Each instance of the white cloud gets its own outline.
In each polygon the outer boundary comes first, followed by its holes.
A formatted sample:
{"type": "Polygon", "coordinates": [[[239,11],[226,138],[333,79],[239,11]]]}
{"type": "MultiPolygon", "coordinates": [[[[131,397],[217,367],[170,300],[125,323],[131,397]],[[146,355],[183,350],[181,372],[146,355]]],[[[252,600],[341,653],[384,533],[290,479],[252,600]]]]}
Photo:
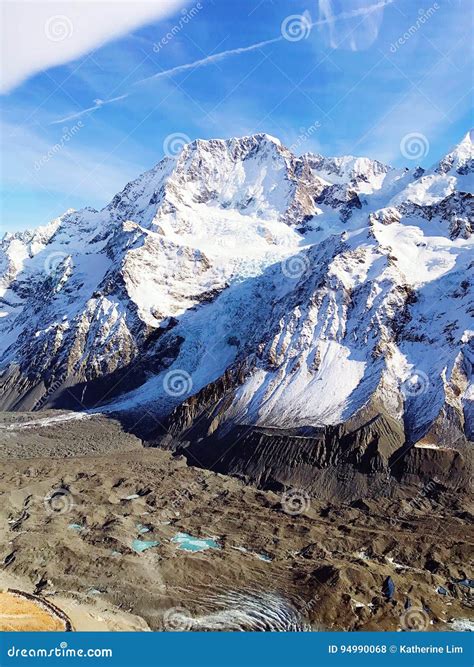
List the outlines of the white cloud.
{"type": "Polygon", "coordinates": [[[11,90],[29,77],[43,70],[69,62],[95,49],[104,43],[127,33],[146,23],[164,18],[188,3],[184,0],[140,0],[136,1],[112,0],[35,0],[2,0],[2,20],[1,73],[0,93],[5,93],[11,90]]]}

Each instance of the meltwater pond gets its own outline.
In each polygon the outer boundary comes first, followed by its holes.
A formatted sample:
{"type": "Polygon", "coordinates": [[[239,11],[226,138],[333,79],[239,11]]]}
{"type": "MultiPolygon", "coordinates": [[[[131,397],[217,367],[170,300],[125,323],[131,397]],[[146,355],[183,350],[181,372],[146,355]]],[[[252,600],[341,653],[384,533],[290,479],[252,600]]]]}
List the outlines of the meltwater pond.
{"type": "Polygon", "coordinates": [[[131,546],[134,551],[138,553],[141,553],[151,548],[159,545],[159,541],[153,540],[148,540],[134,539],[131,546]]]}
{"type": "Polygon", "coordinates": [[[178,549],[193,552],[198,552],[210,549],[221,549],[220,545],[212,538],[197,538],[187,533],[179,532],[170,541],[178,545],[178,549]]]}
{"type": "Polygon", "coordinates": [[[138,531],[143,534],[149,532],[150,532],[150,528],[140,523],[138,523],[136,527],[137,527],[138,531]]]}

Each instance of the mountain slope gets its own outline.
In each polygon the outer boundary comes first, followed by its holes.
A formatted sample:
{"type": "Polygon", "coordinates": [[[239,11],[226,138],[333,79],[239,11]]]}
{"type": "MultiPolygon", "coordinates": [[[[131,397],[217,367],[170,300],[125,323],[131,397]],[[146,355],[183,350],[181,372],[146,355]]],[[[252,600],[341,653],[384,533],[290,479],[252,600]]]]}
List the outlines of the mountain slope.
{"type": "Polygon", "coordinates": [[[315,433],[366,416],[385,414],[402,426],[406,443],[426,447],[463,447],[474,431],[472,367],[474,361],[473,326],[473,153],[472,133],[430,170],[396,170],[368,158],[327,158],[309,153],[298,158],[269,135],[189,143],[176,159],[167,158],[131,183],[102,210],[69,211],[49,225],[31,232],[7,234],[1,242],[0,366],[4,409],[74,408],[129,415],[130,424],[148,415],[181,438],[199,416],[203,425],[200,438],[249,426],[302,434],[315,433]]]}

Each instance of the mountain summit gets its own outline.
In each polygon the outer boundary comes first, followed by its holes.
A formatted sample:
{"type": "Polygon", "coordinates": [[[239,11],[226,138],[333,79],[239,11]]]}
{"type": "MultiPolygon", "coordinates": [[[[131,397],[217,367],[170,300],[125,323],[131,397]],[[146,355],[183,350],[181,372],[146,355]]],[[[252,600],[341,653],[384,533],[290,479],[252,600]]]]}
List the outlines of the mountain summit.
{"type": "Polygon", "coordinates": [[[200,419],[199,439],[245,427],[311,434],[359,419],[385,415],[402,429],[404,446],[455,447],[472,437],[474,429],[472,370],[474,361],[473,326],[473,187],[474,157],[472,133],[430,170],[396,170],[373,159],[349,157],[295,156],[275,138],[264,134],[226,140],[193,141],[175,158],[166,158],[126,186],[103,210],[69,211],[43,228],[4,236],[1,243],[0,366],[4,409],[36,410],[47,406],[128,414],[132,423],[147,413],[177,435],[200,419]]]}

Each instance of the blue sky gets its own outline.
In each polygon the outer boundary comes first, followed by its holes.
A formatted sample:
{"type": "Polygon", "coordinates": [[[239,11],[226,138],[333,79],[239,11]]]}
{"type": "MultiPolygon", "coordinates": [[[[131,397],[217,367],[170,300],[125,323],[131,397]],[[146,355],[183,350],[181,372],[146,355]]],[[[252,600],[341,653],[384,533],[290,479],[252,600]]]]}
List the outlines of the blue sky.
{"type": "MultiPolygon", "coordinates": [[[[20,82],[2,96],[2,231],[29,228],[46,223],[69,208],[103,207],[124,184],[159,161],[175,132],[191,139],[234,136],[266,131],[301,153],[312,151],[330,155],[367,155],[398,166],[415,166],[400,151],[400,143],[408,133],[421,133],[428,140],[420,164],[428,167],[460,140],[472,124],[473,54],[471,43],[473,13],[471,0],[440,0],[422,5],[412,0],[394,0],[383,6],[384,0],[204,0],[185,4],[177,0],[167,16],[130,27],[117,37],[105,37],[91,50],[86,46],[78,57],[43,69],[20,82]],[[209,62],[154,77],[157,73],[210,58],[209,62]],[[81,115],[82,111],[117,97],[122,98],[81,115]],[[271,42],[241,53],[238,49],[267,41],[271,42]]],[[[53,40],[59,60],[69,37],[58,34],[53,40]]],[[[77,35],[79,30],[72,19],[65,26],[77,35]]],[[[84,13],[91,8],[91,1],[82,3],[84,13]]],[[[60,16],[68,18],[66,2],[60,16]]]]}

